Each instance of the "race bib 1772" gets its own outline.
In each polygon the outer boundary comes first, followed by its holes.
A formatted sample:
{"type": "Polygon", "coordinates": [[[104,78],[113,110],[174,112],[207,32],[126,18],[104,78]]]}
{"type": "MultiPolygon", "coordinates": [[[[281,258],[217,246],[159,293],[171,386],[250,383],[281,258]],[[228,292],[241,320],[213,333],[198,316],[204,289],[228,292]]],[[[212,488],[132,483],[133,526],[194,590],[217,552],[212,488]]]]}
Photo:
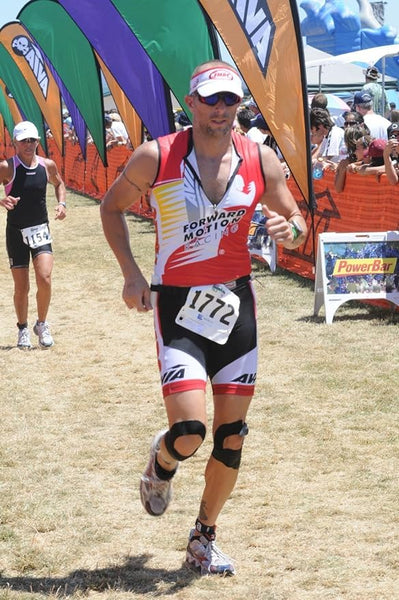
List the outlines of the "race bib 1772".
{"type": "Polygon", "coordinates": [[[180,310],[176,318],[175,322],[179,325],[219,344],[225,344],[239,316],[240,298],[223,284],[215,284],[205,286],[195,286],[190,289],[185,303],[180,310]]]}

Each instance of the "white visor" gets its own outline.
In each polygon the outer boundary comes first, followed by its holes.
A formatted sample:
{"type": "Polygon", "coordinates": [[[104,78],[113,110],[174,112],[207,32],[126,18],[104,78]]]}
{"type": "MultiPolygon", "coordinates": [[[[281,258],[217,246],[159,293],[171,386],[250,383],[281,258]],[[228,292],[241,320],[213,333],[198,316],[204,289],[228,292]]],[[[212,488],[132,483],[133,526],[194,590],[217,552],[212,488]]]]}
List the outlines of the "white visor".
{"type": "Polygon", "coordinates": [[[196,92],[205,97],[220,92],[230,92],[235,94],[241,98],[243,98],[243,92],[241,80],[237,73],[234,70],[227,67],[213,67],[197,73],[191,78],[190,85],[190,95],[196,92]]]}

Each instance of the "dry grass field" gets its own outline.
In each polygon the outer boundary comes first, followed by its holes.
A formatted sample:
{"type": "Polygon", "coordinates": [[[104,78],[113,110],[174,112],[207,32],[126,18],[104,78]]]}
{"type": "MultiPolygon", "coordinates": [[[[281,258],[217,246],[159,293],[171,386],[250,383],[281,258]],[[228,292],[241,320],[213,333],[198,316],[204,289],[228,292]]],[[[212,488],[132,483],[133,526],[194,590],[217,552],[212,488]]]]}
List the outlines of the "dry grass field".
{"type": "MultiPolygon", "coordinates": [[[[392,600],[399,597],[399,518],[398,319],[396,313],[348,303],[339,309],[332,325],[325,325],[323,314],[313,318],[313,284],[279,270],[273,275],[261,265],[254,265],[259,308],[260,359],[257,390],[248,418],[249,426],[238,483],[218,523],[218,544],[236,560],[236,578],[198,578],[182,566],[187,536],[195,518],[203,481],[203,468],[212,443],[208,437],[196,456],[182,465],[174,485],[174,501],[162,518],[151,518],[142,509],[137,488],[153,434],[166,423],[160,391],[151,316],[129,312],[121,300],[122,277],[102,234],[97,203],[69,192],[68,219],[63,222],[52,222],[55,256],[52,302],[49,317],[56,344],[52,350],[22,352],[17,349],[11,281],[4,246],[5,210],[0,215],[2,258],[0,265],[1,309],[0,352],[1,375],[0,498],[0,600],[52,600],[56,598],[108,600],[167,598],[174,600],[329,600],[392,600]]],[[[148,277],[151,272],[154,236],[151,223],[128,216],[136,256],[148,277]]],[[[34,288],[32,284],[30,326],[35,321],[34,288]]]]}

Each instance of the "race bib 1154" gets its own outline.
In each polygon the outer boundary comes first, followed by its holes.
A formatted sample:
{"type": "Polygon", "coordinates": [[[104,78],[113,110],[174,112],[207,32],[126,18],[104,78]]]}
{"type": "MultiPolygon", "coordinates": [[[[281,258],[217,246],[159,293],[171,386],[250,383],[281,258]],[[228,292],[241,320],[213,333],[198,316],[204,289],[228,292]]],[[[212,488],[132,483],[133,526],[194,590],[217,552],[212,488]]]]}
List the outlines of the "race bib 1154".
{"type": "Polygon", "coordinates": [[[39,225],[28,227],[21,229],[21,232],[24,243],[30,247],[30,248],[35,249],[44,245],[51,243],[52,239],[47,222],[39,225]]]}

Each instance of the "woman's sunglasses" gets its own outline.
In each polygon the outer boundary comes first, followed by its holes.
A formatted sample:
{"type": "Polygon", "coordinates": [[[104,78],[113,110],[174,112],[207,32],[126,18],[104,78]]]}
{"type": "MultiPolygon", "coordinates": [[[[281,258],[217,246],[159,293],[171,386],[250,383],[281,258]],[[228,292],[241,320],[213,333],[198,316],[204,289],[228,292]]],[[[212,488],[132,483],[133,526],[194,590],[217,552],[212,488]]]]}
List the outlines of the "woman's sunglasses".
{"type": "Polygon", "coordinates": [[[212,94],[208,96],[202,96],[197,92],[196,92],[200,102],[209,106],[214,106],[222,99],[226,106],[233,106],[239,103],[241,100],[240,96],[230,92],[221,92],[212,94]]]}
{"type": "Polygon", "coordinates": [[[33,143],[38,141],[38,140],[34,138],[26,138],[19,141],[22,143],[30,143],[28,144],[33,143]]]}

